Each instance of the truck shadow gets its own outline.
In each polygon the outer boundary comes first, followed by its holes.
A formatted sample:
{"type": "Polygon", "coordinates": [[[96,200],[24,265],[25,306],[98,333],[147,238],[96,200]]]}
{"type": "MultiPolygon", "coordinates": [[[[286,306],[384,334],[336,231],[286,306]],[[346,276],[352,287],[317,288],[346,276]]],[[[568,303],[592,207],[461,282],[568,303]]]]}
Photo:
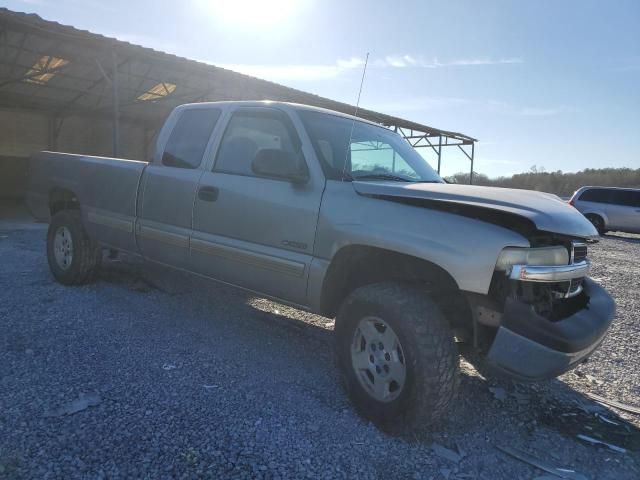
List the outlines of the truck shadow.
{"type": "MultiPolygon", "coordinates": [[[[453,404],[446,422],[422,434],[407,436],[392,434],[410,442],[429,443],[440,434],[452,439],[473,435],[486,436],[501,429],[514,430],[520,435],[533,437],[542,428],[557,432],[571,440],[614,451],[618,448],[633,452],[640,452],[640,430],[613,409],[600,404],[561,380],[524,384],[501,378],[483,377],[463,356],[461,360],[461,384],[457,399],[453,404]]],[[[316,350],[330,358],[333,345],[333,325],[331,320],[257,297],[247,292],[188,274],[174,271],[167,268],[129,259],[105,262],[98,280],[114,285],[118,285],[142,294],[158,291],[173,297],[189,296],[189,302],[203,305],[214,313],[222,304],[233,304],[234,315],[243,316],[244,328],[251,332],[251,322],[264,322],[273,336],[295,335],[309,357],[317,356],[316,350]]],[[[336,411],[351,407],[345,395],[335,399],[335,392],[319,392],[313,394],[318,400],[336,411]]],[[[176,297],[175,302],[185,301],[176,297]]]]}

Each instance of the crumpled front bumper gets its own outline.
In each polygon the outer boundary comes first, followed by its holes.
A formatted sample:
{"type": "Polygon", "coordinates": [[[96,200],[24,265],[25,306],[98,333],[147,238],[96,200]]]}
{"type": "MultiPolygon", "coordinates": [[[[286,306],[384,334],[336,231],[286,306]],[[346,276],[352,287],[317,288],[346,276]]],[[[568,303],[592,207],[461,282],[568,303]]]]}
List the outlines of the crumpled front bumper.
{"type": "Polygon", "coordinates": [[[615,304],[610,295],[601,287],[591,279],[585,278],[583,284],[584,293],[589,297],[586,307],[572,315],[556,322],[552,322],[536,314],[530,306],[512,299],[507,300],[501,322],[487,355],[487,360],[492,366],[509,375],[522,380],[534,381],[556,377],[587,358],[601,343],[615,315],[615,304]]]}

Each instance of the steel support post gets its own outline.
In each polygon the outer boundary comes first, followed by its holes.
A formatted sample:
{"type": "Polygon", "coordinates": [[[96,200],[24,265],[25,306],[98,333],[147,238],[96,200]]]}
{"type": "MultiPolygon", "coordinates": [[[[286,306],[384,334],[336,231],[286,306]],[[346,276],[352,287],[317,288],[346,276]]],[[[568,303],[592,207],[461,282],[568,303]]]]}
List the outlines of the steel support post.
{"type": "Polygon", "coordinates": [[[471,145],[471,161],[470,180],[469,184],[473,184],[474,164],[474,152],[475,142],[472,142],[471,145]]]}
{"type": "Polygon", "coordinates": [[[441,135],[437,138],[439,138],[438,149],[438,162],[437,171],[439,175],[441,171],[441,162],[442,142],[442,135],[441,135]]]}
{"type": "Polygon", "coordinates": [[[119,152],[120,137],[119,126],[119,103],[118,80],[118,73],[117,56],[114,50],[113,55],[112,87],[113,89],[113,156],[118,158],[119,152]]]}

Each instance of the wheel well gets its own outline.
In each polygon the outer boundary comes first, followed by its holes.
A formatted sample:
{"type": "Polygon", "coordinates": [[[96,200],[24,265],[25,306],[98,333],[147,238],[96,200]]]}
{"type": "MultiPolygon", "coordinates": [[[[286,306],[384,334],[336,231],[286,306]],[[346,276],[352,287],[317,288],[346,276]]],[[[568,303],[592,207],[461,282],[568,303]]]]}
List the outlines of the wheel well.
{"type": "Polygon", "coordinates": [[[590,219],[591,217],[595,217],[599,218],[602,222],[603,227],[606,227],[606,222],[607,224],[605,217],[600,213],[592,212],[588,212],[584,214],[585,217],[591,221],[590,219]]]}
{"type": "Polygon", "coordinates": [[[451,275],[439,266],[426,260],[392,251],[379,248],[363,246],[347,246],[338,251],[331,262],[323,283],[321,298],[321,308],[322,314],[330,318],[334,317],[340,305],[346,296],[355,289],[365,285],[382,282],[393,281],[424,284],[427,288],[438,293],[433,300],[443,299],[452,295],[461,295],[458,285],[451,275]]]}
{"type": "Polygon", "coordinates": [[[80,204],[76,195],[71,190],[59,188],[53,188],[49,194],[49,208],[51,217],[57,213],[57,212],[68,209],[80,209],[80,204]]]}
{"type": "Polygon", "coordinates": [[[601,214],[592,212],[589,212],[584,214],[586,218],[593,217],[597,217],[604,221],[604,217],[601,214]]]}

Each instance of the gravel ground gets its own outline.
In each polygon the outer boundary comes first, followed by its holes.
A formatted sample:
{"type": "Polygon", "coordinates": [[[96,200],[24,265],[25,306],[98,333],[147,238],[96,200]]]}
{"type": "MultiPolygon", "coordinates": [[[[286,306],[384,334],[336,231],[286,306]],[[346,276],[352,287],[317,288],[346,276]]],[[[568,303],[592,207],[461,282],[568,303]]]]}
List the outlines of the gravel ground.
{"type": "Polygon", "coordinates": [[[195,278],[131,262],[110,262],[94,285],[68,289],[52,281],[44,255],[46,226],[5,219],[0,224],[0,478],[416,478],[534,479],[545,473],[502,452],[497,446],[515,447],[544,462],[575,471],[591,479],[640,479],[640,416],[598,406],[585,395],[591,392],[634,405],[640,404],[638,297],[635,291],[640,279],[640,236],[608,236],[591,249],[594,276],[615,296],[619,313],[608,337],[590,362],[557,380],[526,386],[506,380],[486,380],[463,361],[461,391],[445,427],[411,438],[387,436],[355,414],[340,386],[332,358],[332,321],[195,278]],[[628,450],[620,453],[576,439],[577,433],[603,439],[628,450]]]}

